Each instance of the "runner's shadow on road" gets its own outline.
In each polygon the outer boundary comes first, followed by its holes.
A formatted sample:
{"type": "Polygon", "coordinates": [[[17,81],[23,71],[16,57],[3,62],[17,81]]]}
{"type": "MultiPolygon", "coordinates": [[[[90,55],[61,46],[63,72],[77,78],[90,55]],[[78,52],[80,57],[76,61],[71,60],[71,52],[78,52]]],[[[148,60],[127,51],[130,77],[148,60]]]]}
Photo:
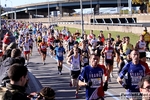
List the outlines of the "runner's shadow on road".
{"type": "Polygon", "coordinates": [[[109,82],[109,84],[118,84],[118,82],[109,82]]]}
{"type": "Polygon", "coordinates": [[[118,87],[112,86],[114,87],[109,87],[109,89],[119,89],[123,87],[120,87],[122,86],[118,87]]]}
{"type": "MultiPolygon", "coordinates": [[[[112,96],[108,95],[107,96],[106,94],[105,99],[108,98],[112,98],[112,96]]],[[[120,95],[113,95],[113,97],[118,97],[119,99],[120,95]]]]}

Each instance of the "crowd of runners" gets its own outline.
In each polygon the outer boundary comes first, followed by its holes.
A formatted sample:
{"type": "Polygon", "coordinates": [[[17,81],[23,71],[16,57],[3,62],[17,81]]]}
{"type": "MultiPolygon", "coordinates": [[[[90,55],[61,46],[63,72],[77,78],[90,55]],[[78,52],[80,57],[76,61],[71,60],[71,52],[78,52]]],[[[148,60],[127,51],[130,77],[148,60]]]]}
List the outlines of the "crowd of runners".
{"type": "MultiPolygon", "coordinates": [[[[75,33],[72,33],[65,27],[61,30],[56,29],[53,25],[45,26],[41,23],[37,23],[18,21],[11,21],[5,20],[2,25],[2,30],[8,30],[2,37],[1,48],[2,62],[4,62],[6,58],[4,55],[8,53],[10,46],[14,45],[14,43],[21,52],[22,55],[25,59],[25,65],[29,64],[30,60],[30,56],[32,56],[32,52],[33,48],[37,49],[38,53],[42,60],[43,66],[47,63],[46,60],[46,56],[55,57],[57,60],[57,65],[56,70],[58,70],[58,74],[62,76],[62,73],[64,59],[70,67],[70,74],[71,78],[70,83],[70,87],[76,87],[75,97],[78,98],[79,90],[82,86],[86,88],[86,100],[96,100],[100,99],[104,100],[104,91],[108,91],[107,90],[109,86],[109,82],[111,82],[111,78],[114,77],[113,72],[113,68],[115,67],[119,68],[117,81],[121,86],[127,90],[127,98],[134,100],[140,99],[135,97],[131,94],[138,93],[146,93],[150,92],[150,87],[146,87],[144,92],[142,91],[144,84],[141,80],[146,81],[150,85],[150,77],[148,76],[150,73],[149,67],[146,61],[146,53],[149,49],[150,36],[146,29],[145,29],[143,34],[140,35],[138,40],[135,46],[130,42],[130,37],[128,36],[121,38],[118,34],[115,39],[111,37],[111,33],[108,33],[108,37],[104,37],[104,34],[102,30],[99,33],[97,37],[94,33],[92,29],[89,34],[84,33],[82,36],[78,29],[75,33]],[[139,85],[140,80],[142,85],[139,85]]],[[[143,100],[150,100],[145,97],[143,100]]]]}

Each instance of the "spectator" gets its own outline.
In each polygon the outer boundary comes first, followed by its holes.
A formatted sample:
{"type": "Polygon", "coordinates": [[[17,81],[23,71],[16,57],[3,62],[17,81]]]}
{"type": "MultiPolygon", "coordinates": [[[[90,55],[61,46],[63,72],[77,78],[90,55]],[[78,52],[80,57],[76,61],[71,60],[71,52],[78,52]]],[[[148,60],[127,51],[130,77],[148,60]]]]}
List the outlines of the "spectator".
{"type": "Polygon", "coordinates": [[[3,42],[3,48],[2,49],[4,53],[7,47],[10,43],[10,34],[7,32],[4,37],[3,42]]]}
{"type": "Polygon", "coordinates": [[[146,48],[149,52],[149,46],[150,38],[150,34],[148,33],[146,27],[143,31],[142,36],[143,34],[144,40],[146,43],[146,48]]]}
{"type": "Polygon", "coordinates": [[[40,97],[44,99],[42,100],[54,100],[55,98],[55,92],[52,88],[48,87],[43,87],[45,88],[41,89],[40,93],[40,97]]]}
{"type": "Polygon", "coordinates": [[[149,100],[150,96],[149,98],[150,94],[150,75],[146,75],[148,76],[143,77],[139,83],[140,94],[141,92],[143,96],[142,99],[143,100],[149,100]]]}
{"type": "Polygon", "coordinates": [[[18,49],[13,49],[11,52],[11,57],[9,57],[2,62],[0,69],[0,84],[4,86],[7,84],[5,84],[8,79],[9,79],[8,76],[7,72],[10,67],[10,65],[14,64],[16,61],[16,59],[14,58],[22,56],[21,55],[21,51],[18,49]]]}
{"type": "Polygon", "coordinates": [[[8,73],[8,75],[10,79],[10,83],[8,83],[7,87],[6,85],[6,90],[3,94],[1,100],[8,100],[6,99],[13,100],[30,100],[30,98],[27,98],[27,94],[25,92],[26,88],[25,90],[25,86],[28,81],[27,73],[28,71],[26,67],[18,64],[14,64],[9,68],[8,73]]]}

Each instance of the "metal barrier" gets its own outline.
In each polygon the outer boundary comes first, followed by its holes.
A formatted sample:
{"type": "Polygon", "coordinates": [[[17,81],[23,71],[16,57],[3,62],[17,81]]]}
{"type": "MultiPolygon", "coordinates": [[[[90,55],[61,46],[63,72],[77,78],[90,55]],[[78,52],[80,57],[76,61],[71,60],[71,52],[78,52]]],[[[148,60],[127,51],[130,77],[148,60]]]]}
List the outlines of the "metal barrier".
{"type": "MultiPolygon", "coordinates": [[[[134,24],[130,23],[125,24],[117,23],[94,23],[88,24],[90,23],[84,23],[84,25],[101,25],[114,26],[129,26],[140,27],[144,27],[144,25],[142,24],[136,24],[132,23],[134,24]]],[[[73,22],[68,21],[70,22],[65,21],[67,22],[58,22],[58,24],[77,24],[77,25],[81,24],[81,22],[71,21],[73,22]]],[[[53,22],[53,24],[54,24],[54,23],[53,22]]],[[[55,22],[55,24],[56,24],[56,23],[55,22]]]]}

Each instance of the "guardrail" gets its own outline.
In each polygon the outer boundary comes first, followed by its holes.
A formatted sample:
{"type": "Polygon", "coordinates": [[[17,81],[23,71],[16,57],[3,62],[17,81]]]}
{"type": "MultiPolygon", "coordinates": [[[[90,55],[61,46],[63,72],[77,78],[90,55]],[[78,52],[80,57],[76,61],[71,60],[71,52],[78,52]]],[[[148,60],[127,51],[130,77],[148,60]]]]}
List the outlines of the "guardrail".
{"type": "MultiPolygon", "coordinates": [[[[144,24],[133,24],[127,23],[127,24],[113,23],[94,23],[88,24],[90,23],[84,23],[84,25],[101,25],[114,26],[128,26],[141,27],[145,27],[144,24]]],[[[78,24],[78,25],[82,23],[80,22],[74,22],[68,21],[70,22],[64,21],[66,22],[59,22],[56,24],[78,24]]]]}

